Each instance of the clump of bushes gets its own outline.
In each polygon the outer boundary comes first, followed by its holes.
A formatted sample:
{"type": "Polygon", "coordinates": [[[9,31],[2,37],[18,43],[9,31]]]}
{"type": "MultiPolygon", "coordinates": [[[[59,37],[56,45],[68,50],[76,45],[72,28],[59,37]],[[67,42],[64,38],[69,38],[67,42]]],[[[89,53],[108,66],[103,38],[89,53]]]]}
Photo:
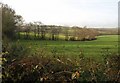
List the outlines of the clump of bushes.
{"type": "Polygon", "coordinates": [[[69,41],[70,40],[71,41],[75,41],[75,37],[70,37],[69,41]]]}
{"type": "Polygon", "coordinates": [[[73,74],[70,72],[71,71],[71,68],[73,68],[73,65],[66,65],[59,60],[57,59],[50,59],[42,57],[28,57],[23,59],[22,59],[18,61],[14,61],[14,62],[6,66],[5,67],[3,71],[3,82],[10,82],[8,81],[15,82],[21,82],[19,83],[23,82],[21,83],[28,82],[36,82],[51,81],[55,80],[57,81],[61,81],[61,79],[65,80],[66,79],[69,81],[71,77],[71,76],[72,75],[68,75],[66,73],[67,71],[68,73],[69,74],[69,71],[70,73],[71,74],[73,74]],[[64,77],[63,79],[62,74],[64,77]],[[65,76],[64,75],[65,74],[66,74],[65,76]],[[59,78],[60,77],[62,78],[59,78]]]}
{"type": "MultiPolygon", "coordinates": [[[[30,52],[27,51],[29,51],[28,47],[25,46],[19,43],[19,40],[18,42],[14,42],[14,43],[11,42],[3,44],[2,51],[2,55],[3,53],[2,58],[3,58],[7,59],[7,63],[9,63],[14,60],[16,59],[20,59],[18,58],[23,57],[24,54],[24,56],[30,52]]],[[[3,60],[3,62],[4,62],[4,61],[3,60]]]]}
{"type": "MultiPolygon", "coordinates": [[[[107,59],[105,59],[105,63],[102,63],[98,62],[91,58],[85,58],[84,56],[80,56],[78,60],[65,57],[61,57],[59,56],[55,57],[47,56],[47,57],[43,55],[37,55],[35,56],[31,56],[23,57],[20,59],[16,59],[18,60],[13,61],[9,64],[3,66],[3,73],[2,71],[3,77],[3,83],[12,82],[23,83],[30,82],[34,83],[35,82],[74,82],[72,83],[77,82],[107,82],[109,81],[120,82],[119,76],[120,74],[120,66],[119,62],[120,56],[118,55],[107,57],[107,59]]],[[[2,63],[5,64],[7,63],[2,63]]],[[[5,60],[4,62],[6,62],[5,60]]]]}

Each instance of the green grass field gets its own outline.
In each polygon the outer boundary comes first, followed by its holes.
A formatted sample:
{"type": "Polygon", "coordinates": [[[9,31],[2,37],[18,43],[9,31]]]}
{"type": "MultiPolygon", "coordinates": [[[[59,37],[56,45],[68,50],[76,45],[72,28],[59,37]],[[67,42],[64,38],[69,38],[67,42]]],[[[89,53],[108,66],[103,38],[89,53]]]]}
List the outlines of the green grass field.
{"type": "Polygon", "coordinates": [[[74,58],[78,58],[80,54],[81,55],[84,55],[86,57],[92,57],[97,59],[95,60],[102,60],[102,57],[106,55],[112,55],[118,52],[118,36],[116,35],[102,35],[104,36],[99,36],[98,35],[97,40],[89,41],[64,41],[60,40],[56,41],[44,40],[19,40],[19,42],[23,45],[27,46],[30,50],[29,54],[35,55],[36,53],[40,53],[44,55],[48,55],[51,56],[51,55],[67,57],[74,58]]]}

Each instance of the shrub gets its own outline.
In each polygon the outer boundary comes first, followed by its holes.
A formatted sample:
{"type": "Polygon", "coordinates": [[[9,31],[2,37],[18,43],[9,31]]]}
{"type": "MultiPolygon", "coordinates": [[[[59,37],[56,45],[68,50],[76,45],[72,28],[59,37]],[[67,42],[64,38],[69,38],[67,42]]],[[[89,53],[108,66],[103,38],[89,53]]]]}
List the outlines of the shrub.
{"type": "MultiPolygon", "coordinates": [[[[78,60],[74,59],[57,56],[58,57],[50,57],[45,55],[41,55],[38,53],[40,55],[32,56],[26,56],[16,60],[12,61],[8,64],[4,63],[2,64],[7,64],[3,66],[2,79],[3,77],[3,83],[12,82],[22,83],[31,82],[31,83],[38,82],[73,82],[71,83],[78,82],[106,82],[110,81],[111,82],[115,81],[116,82],[120,82],[119,78],[120,72],[120,68],[119,60],[120,56],[119,55],[111,56],[107,57],[107,60],[105,57],[106,63],[102,63],[98,62],[91,58],[86,58],[82,55],[81,54],[78,60]]],[[[21,45],[20,48],[15,46],[18,50],[18,51],[16,49],[15,55],[16,53],[17,55],[16,51],[17,53],[21,48],[21,45]]],[[[18,55],[18,57],[20,53],[21,54],[20,52],[18,55]]],[[[13,47],[12,50],[14,47],[13,45],[13,47]]],[[[22,50],[21,52],[23,52],[22,50]]],[[[14,55],[14,52],[13,53],[14,55]]]]}
{"type": "Polygon", "coordinates": [[[69,41],[70,40],[71,41],[75,41],[75,37],[70,37],[69,41]]]}

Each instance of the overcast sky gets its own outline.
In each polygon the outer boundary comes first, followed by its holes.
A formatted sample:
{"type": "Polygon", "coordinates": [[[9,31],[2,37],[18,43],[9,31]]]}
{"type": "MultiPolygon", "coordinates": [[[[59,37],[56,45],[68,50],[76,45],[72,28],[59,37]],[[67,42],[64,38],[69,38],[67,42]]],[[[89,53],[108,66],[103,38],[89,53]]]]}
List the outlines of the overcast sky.
{"type": "Polygon", "coordinates": [[[74,26],[80,26],[97,27],[117,27],[118,23],[118,1],[120,0],[0,0],[0,2],[2,2],[5,4],[7,4],[16,11],[17,14],[22,15],[25,21],[28,22],[40,21],[45,24],[65,25],[74,26]]]}

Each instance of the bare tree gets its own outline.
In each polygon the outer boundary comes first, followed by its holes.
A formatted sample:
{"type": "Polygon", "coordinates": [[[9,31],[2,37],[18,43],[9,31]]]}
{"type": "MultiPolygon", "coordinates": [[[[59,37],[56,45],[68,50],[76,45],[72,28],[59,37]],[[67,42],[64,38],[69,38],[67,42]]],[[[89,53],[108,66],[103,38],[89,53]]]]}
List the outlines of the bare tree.
{"type": "Polygon", "coordinates": [[[53,40],[57,40],[59,32],[59,29],[57,29],[57,26],[53,25],[48,26],[50,27],[50,34],[51,32],[50,36],[51,34],[50,39],[53,40]]]}
{"type": "Polygon", "coordinates": [[[64,27],[64,33],[66,42],[67,41],[69,40],[69,27],[64,27]]]}
{"type": "Polygon", "coordinates": [[[15,15],[15,20],[17,28],[16,30],[18,35],[18,39],[20,39],[20,36],[21,28],[23,25],[23,21],[24,23],[22,16],[18,15],[15,15]]]}
{"type": "Polygon", "coordinates": [[[40,29],[41,33],[41,39],[45,39],[45,36],[47,31],[46,27],[48,26],[45,25],[41,25],[41,29],[40,27],[41,31],[40,29]]]}

